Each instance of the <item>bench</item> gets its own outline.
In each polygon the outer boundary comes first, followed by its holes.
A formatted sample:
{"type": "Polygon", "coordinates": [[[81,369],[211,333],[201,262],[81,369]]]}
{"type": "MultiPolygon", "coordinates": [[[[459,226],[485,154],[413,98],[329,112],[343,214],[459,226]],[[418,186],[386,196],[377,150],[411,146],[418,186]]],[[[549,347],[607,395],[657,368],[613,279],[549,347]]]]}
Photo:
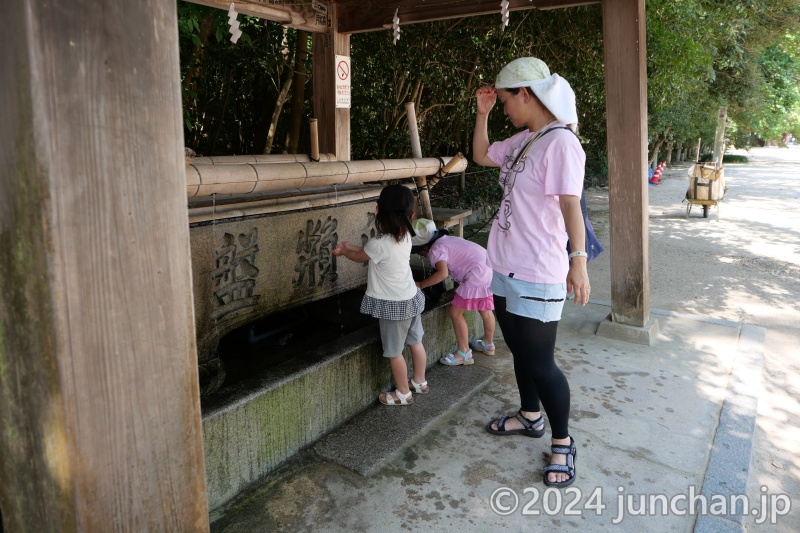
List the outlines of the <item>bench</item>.
{"type": "Polygon", "coordinates": [[[442,208],[434,208],[432,210],[432,218],[438,228],[449,229],[456,226],[456,229],[454,235],[458,237],[463,238],[464,233],[465,219],[472,214],[472,210],[465,210],[442,208]]]}

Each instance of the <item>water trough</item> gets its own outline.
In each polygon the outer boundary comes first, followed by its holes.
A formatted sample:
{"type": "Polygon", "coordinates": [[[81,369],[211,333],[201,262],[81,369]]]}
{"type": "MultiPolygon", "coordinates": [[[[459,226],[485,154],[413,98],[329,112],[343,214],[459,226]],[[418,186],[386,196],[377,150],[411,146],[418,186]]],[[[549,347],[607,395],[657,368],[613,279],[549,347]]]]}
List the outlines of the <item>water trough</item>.
{"type": "MultiPolygon", "coordinates": [[[[203,431],[209,509],[216,510],[298,452],[375,402],[376,396],[391,385],[390,367],[383,358],[376,321],[358,312],[368,266],[338,259],[330,253],[341,239],[360,244],[375,235],[375,203],[382,187],[374,180],[435,174],[442,165],[438,159],[355,162],[258,161],[249,160],[197,161],[187,167],[198,179],[187,182],[195,315],[202,399],[203,431]],[[284,178],[284,189],[269,178],[276,173],[284,178]]],[[[429,365],[455,346],[455,338],[446,309],[447,296],[437,304],[431,303],[422,317],[429,365]]],[[[471,328],[480,327],[479,316],[468,317],[471,328]]]]}

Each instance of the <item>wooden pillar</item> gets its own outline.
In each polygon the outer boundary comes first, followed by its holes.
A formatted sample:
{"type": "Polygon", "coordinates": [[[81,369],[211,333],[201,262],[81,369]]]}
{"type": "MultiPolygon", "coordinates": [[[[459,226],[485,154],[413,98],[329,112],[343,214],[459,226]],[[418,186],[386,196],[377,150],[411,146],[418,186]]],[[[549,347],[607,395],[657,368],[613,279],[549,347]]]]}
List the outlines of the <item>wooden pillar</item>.
{"type": "Polygon", "coordinates": [[[648,262],[647,108],[645,48],[645,0],[602,0],[607,110],[607,130],[609,169],[609,189],[611,248],[611,280],[612,318],[614,322],[642,328],[649,320],[650,304],[648,262]]]}
{"type": "Polygon", "coordinates": [[[336,93],[336,55],[350,56],[350,35],[337,32],[338,9],[336,3],[330,3],[332,27],[327,34],[315,33],[313,39],[313,115],[319,120],[319,144],[321,153],[334,153],[341,162],[351,160],[350,143],[350,108],[335,108],[336,93]]]}
{"type": "Polygon", "coordinates": [[[193,313],[184,163],[176,4],[157,0],[94,2],[71,0],[51,2],[8,0],[0,3],[0,17],[5,23],[0,42],[0,364],[0,505],[5,531],[208,531],[208,523],[193,313]]]}

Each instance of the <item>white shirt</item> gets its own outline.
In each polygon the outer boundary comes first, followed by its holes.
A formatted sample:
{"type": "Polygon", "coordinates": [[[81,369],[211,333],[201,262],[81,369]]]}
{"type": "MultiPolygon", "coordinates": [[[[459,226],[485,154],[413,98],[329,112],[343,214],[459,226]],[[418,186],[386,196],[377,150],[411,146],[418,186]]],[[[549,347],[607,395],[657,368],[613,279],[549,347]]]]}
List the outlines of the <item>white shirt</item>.
{"type": "Polygon", "coordinates": [[[380,300],[403,301],[414,298],[417,292],[417,288],[413,279],[410,265],[411,241],[410,235],[406,234],[405,239],[399,244],[392,235],[384,235],[368,240],[364,247],[364,251],[369,257],[366,295],[380,300]]]}

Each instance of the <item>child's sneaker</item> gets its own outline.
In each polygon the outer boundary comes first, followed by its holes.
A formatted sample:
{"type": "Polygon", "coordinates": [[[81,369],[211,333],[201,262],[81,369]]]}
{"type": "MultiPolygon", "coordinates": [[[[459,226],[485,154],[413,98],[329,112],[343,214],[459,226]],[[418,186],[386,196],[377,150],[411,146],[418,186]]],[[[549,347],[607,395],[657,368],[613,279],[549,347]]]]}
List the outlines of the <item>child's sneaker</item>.
{"type": "Polygon", "coordinates": [[[495,355],[495,347],[494,343],[485,344],[482,339],[477,339],[470,344],[470,348],[476,351],[483,352],[485,355],[490,356],[495,355]]]}

